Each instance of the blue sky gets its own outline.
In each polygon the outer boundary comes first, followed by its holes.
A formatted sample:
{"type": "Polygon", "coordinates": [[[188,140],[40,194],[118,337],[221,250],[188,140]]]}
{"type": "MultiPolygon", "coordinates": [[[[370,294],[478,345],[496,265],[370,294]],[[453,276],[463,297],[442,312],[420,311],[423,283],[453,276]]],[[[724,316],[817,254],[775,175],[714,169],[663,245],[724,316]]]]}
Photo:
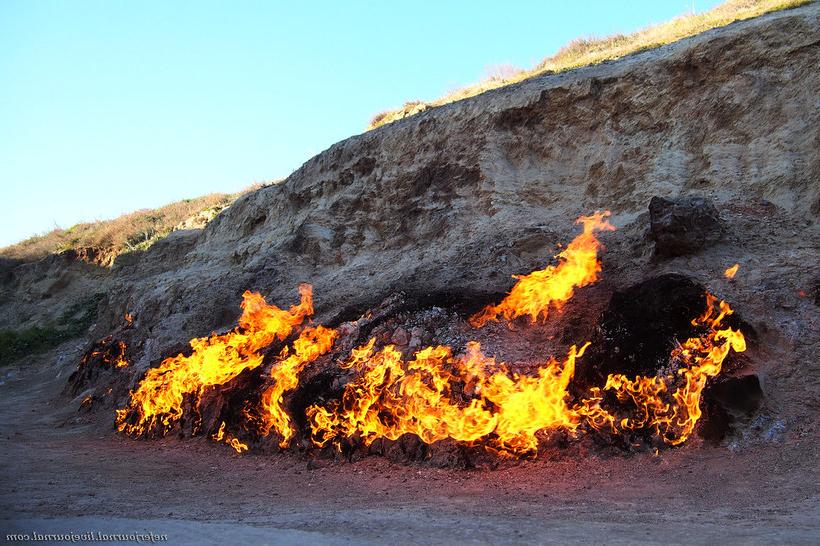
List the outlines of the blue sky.
{"type": "MultiPolygon", "coordinates": [[[[3,0],[0,4],[0,181],[4,203],[0,224],[0,246],[50,230],[217,191],[232,192],[256,182],[282,178],[334,142],[361,132],[373,114],[412,99],[433,99],[452,89],[480,80],[489,66],[509,64],[528,68],[575,37],[628,32],[692,10],[692,0],[530,1],[348,2],[204,1],[55,1],[3,0]]],[[[695,10],[706,11],[720,1],[695,0],[695,10]]]]}

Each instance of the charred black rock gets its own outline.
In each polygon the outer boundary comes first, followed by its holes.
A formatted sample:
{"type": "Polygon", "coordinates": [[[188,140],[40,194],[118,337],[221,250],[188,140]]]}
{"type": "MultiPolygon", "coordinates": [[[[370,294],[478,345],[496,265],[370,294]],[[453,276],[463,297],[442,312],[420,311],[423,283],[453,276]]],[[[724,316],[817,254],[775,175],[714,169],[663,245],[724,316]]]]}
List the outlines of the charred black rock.
{"type": "Polygon", "coordinates": [[[704,411],[704,418],[699,425],[699,435],[708,441],[719,442],[730,433],[734,426],[747,420],[761,408],[764,397],[759,378],[753,374],[734,377],[728,377],[708,385],[702,395],[702,407],[704,411]]]}
{"type": "Polygon", "coordinates": [[[318,404],[325,405],[330,400],[341,400],[345,386],[351,380],[351,373],[347,370],[342,369],[337,366],[329,366],[313,376],[301,382],[292,395],[288,409],[296,427],[306,435],[309,435],[310,427],[306,415],[308,407],[318,404]]]}
{"type": "Polygon", "coordinates": [[[651,238],[655,241],[655,251],[658,256],[672,257],[691,254],[709,246],[720,240],[723,234],[723,228],[717,209],[710,201],[702,197],[690,196],[670,200],[655,196],[649,204],[651,238]]]}
{"type": "Polygon", "coordinates": [[[103,376],[109,377],[123,366],[128,366],[126,353],[127,348],[124,342],[110,335],[100,340],[94,342],[84,354],[77,368],[69,377],[65,390],[69,394],[76,395],[89,387],[99,384],[103,376]]]}
{"type": "Polygon", "coordinates": [[[579,369],[579,379],[588,384],[602,384],[608,374],[621,373],[630,376],[651,376],[668,364],[669,356],[676,343],[696,334],[690,321],[701,314],[706,306],[705,289],[684,275],[667,274],[644,281],[614,294],[601,318],[598,339],[593,341],[588,354],[583,360],[588,364],[579,369]]]}

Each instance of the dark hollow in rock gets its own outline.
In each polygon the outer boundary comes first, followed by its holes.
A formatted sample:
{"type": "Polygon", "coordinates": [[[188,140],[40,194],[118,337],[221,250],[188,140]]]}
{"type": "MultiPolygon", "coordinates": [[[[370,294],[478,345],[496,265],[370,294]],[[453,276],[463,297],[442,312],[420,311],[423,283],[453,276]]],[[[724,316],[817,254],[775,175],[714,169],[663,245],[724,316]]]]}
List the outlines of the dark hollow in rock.
{"type": "Polygon", "coordinates": [[[579,368],[577,376],[582,385],[602,385],[609,374],[620,373],[630,376],[654,376],[660,368],[668,364],[669,356],[676,343],[694,335],[696,330],[691,323],[692,319],[702,314],[706,306],[705,289],[685,276],[676,274],[668,274],[649,279],[613,294],[610,301],[601,318],[599,330],[579,368]]]}
{"type": "Polygon", "coordinates": [[[721,239],[723,234],[723,227],[717,210],[713,204],[705,198],[696,196],[668,199],[654,196],[649,203],[650,225],[651,236],[655,243],[656,255],[664,257],[675,257],[694,253],[715,243],[721,239]]]}
{"type": "Polygon", "coordinates": [[[705,414],[699,425],[699,435],[708,441],[719,442],[730,433],[733,427],[746,421],[760,409],[763,403],[764,395],[757,375],[750,374],[734,377],[726,377],[709,384],[704,390],[701,404],[705,414]]]}
{"type": "Polygon", "coordinates": [[[760,408],[763,398],[763,394],[758,376],[752,374],[727,378],[710,386],[706,393],[736,415],[749,415],[760,408]]]}
{"type": "MultiPolygon", "coordinates": [[[[631,377],[640,376],[654,376],[669,364],[669,357],[676,344],[701,333],[702,329],[692,325],[691,321],[703,313],[706,307],[706,292],[703,286],[682,275],[666,274],[646,280],[614,294],[601,317],[597,334],[593,337],[592,344],[579,365],[574,382],[575,387],[581,390],[591,386],[604,384],[608,375],[618,373],[631,377]]],[[[703,420],[699,427],[699,433],[708,440],[718,442],[762,405],[763,396],[757,376],[752,375],[731,376],[719,376],[709,381],[702,397],[703,420]]],[[[740,328],[748,336],[754,337],[754,331],[733,313],[723,323],[733,328],[740,328]]],[[[724,372],[736,373],[744,366],[744,360],[731,353],[724,365],[724,372]]],[[[618,404],[610,392],[608,404],[618,404]]]]}

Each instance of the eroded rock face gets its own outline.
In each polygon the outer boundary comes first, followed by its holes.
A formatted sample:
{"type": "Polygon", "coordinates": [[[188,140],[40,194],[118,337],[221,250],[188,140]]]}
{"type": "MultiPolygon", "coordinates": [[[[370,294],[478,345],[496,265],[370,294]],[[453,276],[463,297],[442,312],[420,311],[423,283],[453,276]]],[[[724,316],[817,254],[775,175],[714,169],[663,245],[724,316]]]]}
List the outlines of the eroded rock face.
{"type": "MultiPolygon", "coordinates": [[[[122,268],[112,296],[112,317],[128,309],[151,327],[156,349],[233,324],[243,290],[258,290],[284,306],[293,303],[298,282],[313,282],[319,319],[328,318],[350,307],[367,308],[398,289],[414,294],[450,291],[476,295],[507,291],[512,284],[511,275],[541,267],[575,232],[574,219],[597,209],[610,209],[619,231],[605,236],[609,280],[622,286],[636,282],[650,265],[651,245],[642,239],[649,222],[640,216],[653,196],[671,199],[693,195],[706,196],[725,210],[727,204],[751,210],[750,199],[766,199],[778,214],[803,224],[818,200],[820,161],[817,156],[820,121],[816,97],[820,6],[809,6],[742,23],[613,63],[539,78],[429,111],[341,142],[308,161],[283,183],[248,194],[214,220],[196,239],[186,239],[178,252],[161,246],[122,268]]],[[[728,265],[705,252],[698,257],[713,270],[728,265]]],[[[714,272],[702,264],[699,281],[714,278],[714,272]]],[[[738,242],[729,239],[712,248],[719,253],[738,242]]]]}
{"type": "Polygon", "coordinates": [[[698,196],[692,196],[674,199],[666,199],[654,196],[649,204],[650,224],[651,234],[655,244],[655,251],[660,256],[671,257],[692,254],[718,242],[723,237],[723,228],[717,208],[708,199],[698,196]]]}

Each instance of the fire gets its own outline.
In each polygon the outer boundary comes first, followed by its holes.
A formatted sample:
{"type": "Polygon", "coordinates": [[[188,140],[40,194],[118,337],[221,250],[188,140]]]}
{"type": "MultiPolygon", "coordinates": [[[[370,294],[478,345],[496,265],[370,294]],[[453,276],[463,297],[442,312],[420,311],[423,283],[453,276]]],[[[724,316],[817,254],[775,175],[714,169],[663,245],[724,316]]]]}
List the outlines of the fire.
{"type": "Polygon", "coordinates": [[[125,356],[126,344],[122,341],[118,341],[118,348],[119,350],[113,361],[114,366],[117,368],[121,368],[128,367],[129,363],[125,356]]]}
{"type": "Polygon", "coordinates": [[[261,351],[277,340],[283,340],[309,315],[313,314],[312,291],[310,285],[300,285],[299,290],[301,297],[300,303],[289,310],[283,310],[274,305],[268,305],[260,294],[249,292],[243,294],[242,311],[238,328],[226,334],[194,339],[190,342],[193,353],[189,356],[180,355],[165,359],[158,367],[150,369],[138,387],[131,395],[129,406],[117,411],[117,425],[119,430],[134,435],[142,435],[155,431],[162,434],[182,417],[183,399],[192,395],[197,402],[206,389],[226,383],[246,369],[253,369],[261,365],[264,357],[261,351]]]}
{"type": "Polygon", "coordinates": [[[223,442],[231,446],[236,452],[240,454],[243,452],[248,450],[247,444],[241,442],[236,438],[229,435],[225,432],[225,422],[222,422],[217,432],[212,437],[212,439],[218,442],[223,442]]]}
{"type": "MultiPolygon", "coordinates": [[[[649,377],[630,377],[611,373],[603,386],[592,386],[580,395],[569,393],[576,366],[590,344],[573,345],[562,360],[545,355],[533,374],[517,374],[505,363],[483,353],[479,343],[471,340],[461,352],[444,345],[433,345],[407,355],[391,344],[378,348],[375,337],[338,360],[327,360],[352,373],[338,400],[308,406],[304,413],[309,429],[303,431],[317,448],[362,443],[367,446],[380,439],[395,440],[409,434],[428,444],[443,440],[483,446],[497,453],[512,456],[536,455],[541,441],[555,432],[576,436],[590,432],[619,435],[644,434],[670,445],[678,445],[690,438],[701,415],[700,398],[708,379],[717,376],[730,351],[745,351],[744,334],[723,324],[732,311],[728,304],[707,293],[707,309],[691,323],[700,334],[677,345],[670,353],[670,373],[649,377]]],[[[301,302],[287,310],[268,304],[260,294],[245,292],[238,327],[229,333],[191,340],[192,354],[167,358],[156,368],[149,370],[126,406],[115,413],[118,430],[136,436],[167,433],[182,417],[185,406],[197,412],[204,392],[227,383],[244,371],[257,369],[264,380],[256,399],[241,410],[242,428],[265,437],[275,434],[280,448],[289,447],[299,431],[285,397],[300,386],[300,379],[307,366],[333,350],[340,331],[323,326],[302,324],[313,312],[311,286],[300,285],[301,302]],[[270,350],[273,342],[291,340],[272,358],[270,350]]],[[[578,218],[584,229],[558,256],[560,263],[519,278],[507,298],[469,318],[475,328],[489,321],[529,316],[531,321],[546,320],[550,308],[559,308],[572,297],[574,290],[596,281],[601,268],[595,231],[615,229],[607,222],[608,211],[578,218]]],[[[224,420],[212,439],[231,445],[240,454],[249,447],[227,433],[224,420]]]]}
{"type": "Polygon", "coordinates": [[[509,320],[522,316],[529,316],[532,323],[540,319],[546,320],[551,305],[560,310],[562,305],[572,297],[575,289],[595,282],[601,269],[601,264],[597,256],[601,244],[593,234],[597,231],[611,231],[615,229],[606,219],[610,214],[608,210],[588,216],[582,216],[575,222],[583,225],[583,231],[560,253],[555,257],[562,261],[556,265],[521,276],[513,276],[518,280],[510,292],[499,304],[488,306],[470,318],[470,323],[477,328],[484,326],[487,322],[496,320],[500,317],[509,320]]]}
{"type": "Polygon", "coordinates": [[[93,361],[97,361],[100,365],[109,366],[116,368],[123,368],[128,366],[129,362],[126,356],[127,346],[125,342],[121,340],[115,341],[111,335],[95,343],[94,348],[84,355],[80,363],[80,367],[88,366],[93,361]]]}
{"type": "Polygon", "coordinates": [[[520,454],[534,451],[538,444],[537,433],[544,430],[562,428],[573,430],[579,425],[577,418],[567,405],[567,387],[574,371],[575,359],[581,356],[586,346],[578,350],[574,345],[564,363],[550,359],[534,377],[511,375],[505,366],[482,354],[479,343],[469,343],[465,355],[454,358],[449,347],[442,346],[428,347],[416,353],[414,359],[404,360],[392,345],[378,351],[373,351],[374,339],[367,344],[353,351],[353,357],[343,366],[357,369],[362,375],[346,386],[342,399],[326,408],[314,406],[307,409],[315,445],[322,447],[331,443],[340,446],[342,440],[358,437],[367,445],[380,438],[395,440],[406,434],[414,434],[427,444],[448,438],[469,444],[482,440],[501,453],[520,454]]]}
{"type": "Polygon", "coordinates": [[[133,325],[133,319],[134,321],[132,314],[131,314],[127,312],[124,315],[124,319],[128,327],[133,325]]]}
{"type": "Polygon", "coordinates": [[[293,353],[289,354],[287,347],[283,351],[280,357],[271,370],[270,376],[273,381],[273,385],[265,391],[262,398],[263,416],[264,421],[263,430],[266,436],[273,428],[281,438],[280,447],[287,447],[296,432],[283,404],[283,395],[297,387],[299,382],[299,375],[305,366],[330,350],[336,336],[335,330],[319,327],[305,329],[293,343],[293,353]]]}
{"type": "Polygon", "coordinates": [[[724,274],[725,278],[730,279],[734,279],[735,276],[739,269],[740,265],[737,263],[732,266],[728,268],[724,271],[724,274]]]}
{"type": "Polygon", "coordinates": [[[714,296],[707,294],[707,308],[703,315],[692,321],[693,326],[708,328],[707,332],[700,336],[690,338],[672,351],[670,362],[678,365],[677,373],[665,376],[628,378],[621,374],[610,374],[602,391],[613,391],[619,401],[632,403],[634,410],[630,416],[617,417],[601,407],[602,393],[600,389],[593,389],[592,396],[584,400],[579,408],[579,412],[586,416],[591,426],[597,430],[608,429],[614,433],[638,430],[652,430],[668,445],[678,445],[686,441],[691,435],[701,415],[700,396],[708,378],[717,376],[729,351],[742,352],[746,349],[745,338],[741,332],[724,326],[722,321],[733,312],[725,301],[718,302],[714,296]]]}
{"type": "Polygon", "coordinates": [[[380,351],[373,351],[375,340],[353,351],[353,356],[342,367],[354,368],[361,374],[346,387],[342,399],[325,407],[311,406],[307,411],[314,443],[321,448],[331,443],[340,448],[343,439],[359,438],[367,445],[380,438],[395,440],[405,434],[414,434],[427,444],[446,439],[469,443],[480,442],[503,454],[522,455],[537,451],[540,435],[557,430],[575,432],[583,425],[601,431],[607,429],[614,434],[642,430],[652,431],[668,445],[678,445],[688,439],[701,415],[700,396],[708,378],[716,376],[730,350],[745,351],[745,340],[741,332],[722,326],[723,319],[732,312],[726,303],[707,294],[708,308],[692,325],[709,328],[706,334],[688,339],[670,355],[670,361],[679,364],[677,375],[629,378],[620,374],[610,374],[603,389],[596,387],[579,404],[570,404],[568,389],[577,362],[589,344],[572,348],[563,363],[551,358],[532,376],[510,374],[506,365],[482,354],[478,343],[470,343],[464,356],[454,358],[449,347],[435,346],[419,351],[413,359],[407,360],[390,344],[380,351]],[[631,402],[635,409],[629,416],[618,416],[601,407],[605,391],[613,391],[620,402],[631,402]]]}

